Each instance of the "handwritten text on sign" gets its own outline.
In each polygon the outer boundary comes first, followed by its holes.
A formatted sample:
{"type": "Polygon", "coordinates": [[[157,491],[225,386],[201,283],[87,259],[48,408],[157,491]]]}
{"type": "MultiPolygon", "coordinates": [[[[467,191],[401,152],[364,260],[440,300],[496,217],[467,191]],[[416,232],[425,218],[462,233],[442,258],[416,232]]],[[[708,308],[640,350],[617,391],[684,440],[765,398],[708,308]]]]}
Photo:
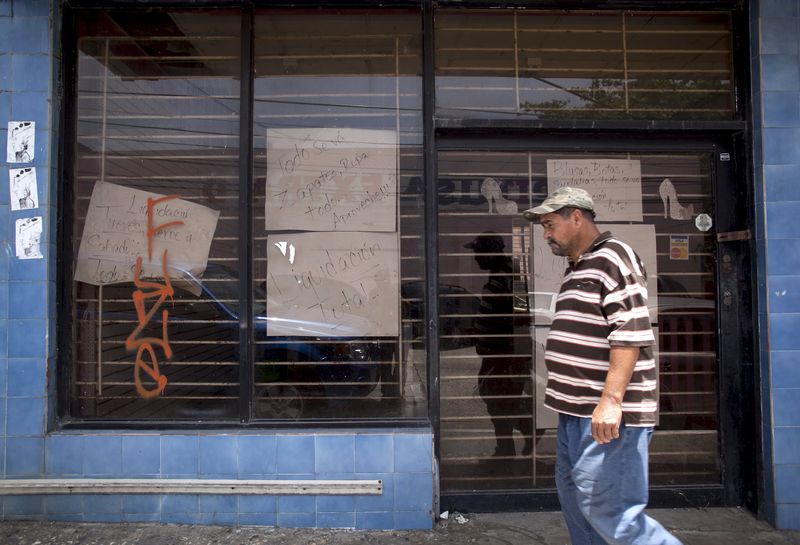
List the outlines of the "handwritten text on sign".
{"type": "Polygon", "coordinates": [[[267,129],[267,172],[265,218],[266,230],[343,231],[395,231],[397,182],[397,140],[395,132],[382,130],[316,128],[312,129],[267,129]]]}
{"type": "Polygon", "coordinates": [[[548,159],[547,167],[548,192],[551,193],[558,188],[567,186],[582,188],[589,192],[593,198],[598,220],[607,222],[642,221],[642,193],[640,160],[600,159],[548,159]]]}
{"type": "Polygon", "coordinates": [[[306,233],[287,235],[269,235],[267,239],[268,251],[267,296],[268,336],[296,335],[305,336],[398,336],[398,241],[396,233],[348,233],[306,233]],[[280,249],[287,246],[296,248],[293,263],[280,249]]]}
{"type": "MultiPolygon", "coordinates": [[[[147,254],[161,255],[165,250],[169,250],[170,277],[200,276],[205,269],[219,213],[201,205],[176,198],[167,199],[162,195],[98,181],[93,190],[79,249],[75,275],[77,281],[98,285],[133,281],[137,257],[147,254]],[[153,224],[169,224],[153,233],[148,231],[148,226],[153,224]],[[148,199],[156,203],[148,209],[148,199]]],[[[146,278],[162,278],[164,273],[160,263],[142,263],[140,274],[146,278]]]]}

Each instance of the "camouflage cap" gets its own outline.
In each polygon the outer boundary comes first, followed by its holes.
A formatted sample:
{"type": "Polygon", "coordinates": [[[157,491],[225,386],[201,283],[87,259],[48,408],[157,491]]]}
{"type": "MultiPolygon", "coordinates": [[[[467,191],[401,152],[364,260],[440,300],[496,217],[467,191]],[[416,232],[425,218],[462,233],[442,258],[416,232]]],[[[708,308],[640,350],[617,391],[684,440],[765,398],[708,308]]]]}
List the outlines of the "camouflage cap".
{"type": "Polygon", "coordinates": [[[529,221],[536,221],[541,216],[558,210],[565,207],[572,207],[592,211],[594,210],[594,203],[589,193],[583,189],[570,187],[561,187],[548,196],[540,205],[529,209],[523,212],[523,217],[529,221]]]}

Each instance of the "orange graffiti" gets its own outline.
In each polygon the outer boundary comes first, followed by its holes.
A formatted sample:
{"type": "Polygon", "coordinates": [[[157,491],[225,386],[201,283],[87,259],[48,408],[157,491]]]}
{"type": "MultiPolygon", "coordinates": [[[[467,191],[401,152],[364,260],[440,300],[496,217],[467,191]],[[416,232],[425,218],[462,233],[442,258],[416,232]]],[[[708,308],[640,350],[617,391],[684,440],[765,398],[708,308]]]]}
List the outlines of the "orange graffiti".
{"type": "MultiPolygon", "coordinates": [[[[133,292],[132,297],[138,320],[137,328],[127,337],[125,345],[128,351],[137,350],[134,369],[134,380],[137,393],[144,398],[153,398],[163,393],[168,381],[167,377],[160,373],[154,346],[160,347],[167,359],[171,359],[173,354],[168,337],[168,311],[164,308],[161,313],[162,321],[162,337],[138,337],[167,299],[173,300],[174,293],[168,272],[168,254],[166,248],[162,255],[162,268],[164,283],[141,280],[142,256],[137,257],[134,273],[134,284],[138,290],[133,292]],[[155,387],[148,389],[143,384],[141,374],[143,370],[155,383],[155,387]],[[157,298],[151,308],[147,310],[146,301],[157,298]],[[149,358],[149,364],[144,361],[145,353],[149,358]]],[[[157,232],[184,224],[184,221],[175,221],[153,226],[153,209],[156,204],[180,197],[177,195],[171,195],[155,199],[147,198],[147,221],[148,261],[152,261],[152,245],[154,236],[157,232]]]]}
{"type": "Polygon", "coordinates": [[[148,257],[149,261],[152,261],[152,244],[154,235],[159,231],[176,226],[181,225],[185,222],[178,220],[162,224],[154,228],[152,223],[153,209],[155,205],[168,200],[178,199],[179,195],[170,195],[155,199],[147,198],[147,218],[148,226],[147,230],[148,252],[148,257]]]}

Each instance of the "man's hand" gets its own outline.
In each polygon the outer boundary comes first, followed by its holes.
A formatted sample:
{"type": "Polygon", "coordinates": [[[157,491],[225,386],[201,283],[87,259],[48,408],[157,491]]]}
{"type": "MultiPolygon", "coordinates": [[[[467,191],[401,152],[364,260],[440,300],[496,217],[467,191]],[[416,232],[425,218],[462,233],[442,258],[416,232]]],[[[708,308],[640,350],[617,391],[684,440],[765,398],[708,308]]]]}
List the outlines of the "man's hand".
{"type": "Polygon", "coordinates": [[[602,394],[598,403],[592,414],[592,436],[600,444],[606,444],[619,437],[619,429],[622,419],[622,402],[637,361],[640,347],[612,346],[610,350],[609,369],[602,394]]]}
{"type": "Polygon", "coordinates": [[[621,403],[614,399],[609,395],[603,394],[592,415],[592,435],[596,442],[600,444],[606,444],[619,437],[619,429],[622,417],[622,410],[621,403]]]}

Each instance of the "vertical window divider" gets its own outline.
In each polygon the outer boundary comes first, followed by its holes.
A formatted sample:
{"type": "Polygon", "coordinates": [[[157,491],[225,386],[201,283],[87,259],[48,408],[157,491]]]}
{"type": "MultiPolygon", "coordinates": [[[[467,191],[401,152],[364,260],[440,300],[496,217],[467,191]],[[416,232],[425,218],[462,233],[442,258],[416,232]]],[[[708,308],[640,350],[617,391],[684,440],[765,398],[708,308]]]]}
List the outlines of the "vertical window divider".
{"type": "Polygon", "coordinates": [[[434,123],[435,113],[435,44],[434,11],[433,0],[425,0],[423,7],[423,129],[425,208],[425,285],[426,355],[428,370],[428,414],[433,429],[434,443],[434,454],[438,464],[440,453],[440,401],[439,360],[438,297],[439,293],[438,240],[438,208],[436,144],[434,123]]]}
{"type": "Polygon", "coordinates": [[[513,10],[513,31],[514,55],[515,77],[514,76],[515,84],[515,109],[516,113],[520,113],[521,109],[520,96],[520,76],[519,53],[518,13],[518,10],[513,10]]]}
{"type": "Polygon", "coordinates": [[[627,32],[626,19],[629,13],[623,11],[621,19],[622,26],[623,68],[624,73],[623,76],[623,84],[625,103],[625,112],[626,114],[630,113],[629,94],[628,63],[627,36],[627,32]]]}
{"type": "Polygon", "coordinates": [[[252,4],[243,8],[241,21],[240,96],[239,175],[239,230],[240,234],[238,249],[239,273],[239,396],[239,416],[242,423],[250,422],[252,418],[253,380],[253,323],[252,234],[253,228],[252,211],[253,151],[254,39],[254,13],[252,4]]]}

